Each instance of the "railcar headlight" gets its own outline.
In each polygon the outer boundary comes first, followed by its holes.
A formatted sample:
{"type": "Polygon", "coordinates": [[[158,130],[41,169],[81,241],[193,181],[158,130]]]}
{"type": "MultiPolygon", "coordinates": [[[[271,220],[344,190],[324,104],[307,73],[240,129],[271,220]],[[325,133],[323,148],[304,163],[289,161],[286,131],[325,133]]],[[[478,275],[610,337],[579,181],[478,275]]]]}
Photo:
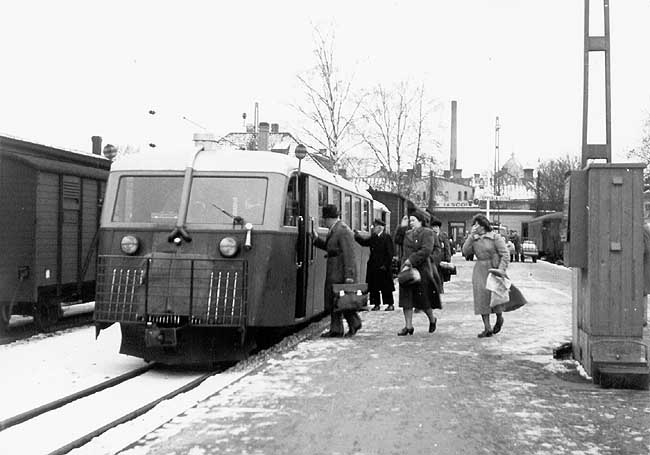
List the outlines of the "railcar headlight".
{"type": "Polygon", "coordinates": [[[234,238],[230,237],[225,237],[220,241],[219,245],[219,249],[222,256],[227,257],[232,257],[236,255],[238,251],[239,247],[238,242],[234,238]]]}
{"type": "Polygon", "coordinates": [[[121,250],[126,254],[132,255],[136,253],[139,247],[139,241],[136,236],[131,235],[127,235],[122,238],[121,243],[121,250]]]}

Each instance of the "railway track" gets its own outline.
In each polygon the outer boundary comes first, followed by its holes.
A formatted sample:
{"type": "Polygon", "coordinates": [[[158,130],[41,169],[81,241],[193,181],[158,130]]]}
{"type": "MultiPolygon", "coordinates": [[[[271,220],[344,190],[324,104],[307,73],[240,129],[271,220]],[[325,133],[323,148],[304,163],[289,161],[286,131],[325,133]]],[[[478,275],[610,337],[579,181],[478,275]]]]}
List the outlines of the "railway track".
{"type": "Polygon", "coordinates": [[[97,436],[145,413],[160,403],[195,388],[208,378],[220,372],[223,368],[208,372],[191,372],[157,368],[153,363],[102,383],[9,418],[0,422],[0,453],[41,454],[59,455],[67,453],[71,450],[82,446],[97,436]]]}
{"type": "Polygon", "coordinates": [[[292,348],[301,341],[319,335],[329,324],[329,319],[315,322],[282,340],[277,344],[234,365],[223,365],[211,371],[187,371],[162,367],[155,364],[149,364],[51,402],[0,421],[0,454],[38,454],[61,455],[70,452],[96,455],[100,454],[117,453],[136,441],[142,436],[200,401],[204,400],[258,369],[271,357],[292,348]],[[163,410],[144,415],[166,399],[169,404],[162,406],[163,410]],[[186,392],[190,392],[177,400],[171,399],[186,392]]]}
{"type": "MultiPolygon", "coordinates": [[[[77,305],[63,308],[63,316],[45,332],[49,333],[91,324],[93,319],[93,314],[94,302],[77,305]]],[[[31,317],[26,317],[22,318],[18,318],[10,323],[9,327],[0,333],[0,345],[8,344],[20,340],[25,339],[43,332],[39,331],[31,317]]]]}

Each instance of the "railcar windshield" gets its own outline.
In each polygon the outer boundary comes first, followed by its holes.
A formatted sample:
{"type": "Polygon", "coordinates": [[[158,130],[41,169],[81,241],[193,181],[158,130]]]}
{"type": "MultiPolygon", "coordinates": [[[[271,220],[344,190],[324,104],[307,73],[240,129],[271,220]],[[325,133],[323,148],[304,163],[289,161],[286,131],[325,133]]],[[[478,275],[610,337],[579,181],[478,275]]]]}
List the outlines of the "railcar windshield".
{"type": "Polygon", "coordinates": [[[113,213],[112,221],[117,222],[169,224],[174,225],[178,216],[184,176],[130,176],[120,177],[115,206],[113,213]]]}
{"type": "Polygon", "coordinates": [[[260,177],[237,177],[195,176],[192,182],[187,218],[187,223],[212,224],[231,224],[235,217],[242,217],[245,223],[263,224],[267,193],[267,179],[260,177]]]}

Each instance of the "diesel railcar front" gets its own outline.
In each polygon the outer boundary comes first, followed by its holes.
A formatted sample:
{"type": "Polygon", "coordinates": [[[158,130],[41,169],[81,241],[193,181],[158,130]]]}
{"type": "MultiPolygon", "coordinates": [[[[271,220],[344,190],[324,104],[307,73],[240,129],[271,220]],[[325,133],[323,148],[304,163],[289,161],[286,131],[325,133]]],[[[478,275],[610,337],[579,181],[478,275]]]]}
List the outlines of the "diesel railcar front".
{"type": "MultiPolygon", "coordinates": [[[[306,323],[324,312],[323,293],[326,259],[314,250],[309,237],[312,225],[325,234],[319,210],[327,203],[337,203],[350,227],[368,231],[373,206],[370,195],[349,182],[324,170],[308,158],[300,163],[294,156],[271,152],[235,150],[201,150],[188,154],[142,154],[125,157],[114,164],[107,186],[106,201],[101,221],[95,321],[99,330],[115,322],[120,322],[122,334],[121,352],[169,364],[201,364],[245,358],[263,338],[306,323]]],[[[359,275],[363,277],[368,253],[356,245],[359,275]]]]}

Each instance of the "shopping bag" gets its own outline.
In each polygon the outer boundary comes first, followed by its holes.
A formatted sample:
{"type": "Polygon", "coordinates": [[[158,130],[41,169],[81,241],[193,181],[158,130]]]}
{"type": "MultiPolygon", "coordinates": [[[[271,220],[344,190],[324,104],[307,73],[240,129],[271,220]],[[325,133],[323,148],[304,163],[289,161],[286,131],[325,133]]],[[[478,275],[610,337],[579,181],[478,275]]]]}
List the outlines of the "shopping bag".
{"type": "Polygon", "coordinates": [[[509,290],[509,300],[503,306],[503,311],[508,312],[513,311],[525,305],[527,301],[519,289],[512,283],[509,290]]]}
{"type": "Polygon", "coordinates": [[[332,287],[334,295],[334,306],[333,311],[336,312],[352,310],[354,311],[365,310],[368,303],[368,287],[367,283],[353,283],[351,284],[333,284],[332,287]]]}
{"type": "Polygon", "coordinates": [[[491,272],[488,275],[486,282],[486,289],[491,291],[490,307],[492,308],[498,305],[502,305],[510,300],[509,291],[511,286],[511,282],[507,277],[500,273],[499,274],[491,272]]]}

